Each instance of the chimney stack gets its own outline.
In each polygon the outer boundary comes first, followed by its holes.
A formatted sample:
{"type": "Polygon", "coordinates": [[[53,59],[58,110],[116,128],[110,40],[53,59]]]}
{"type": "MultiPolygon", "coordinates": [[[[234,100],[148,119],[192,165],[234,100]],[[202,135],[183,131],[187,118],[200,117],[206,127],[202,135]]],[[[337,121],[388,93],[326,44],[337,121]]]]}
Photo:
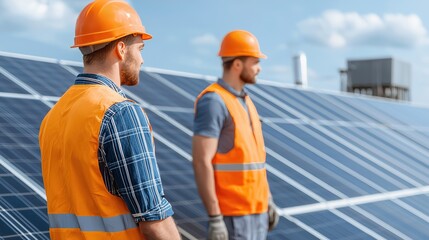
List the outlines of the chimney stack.
{"type": "Polygon", "coordinates": [[[294,76],[294,80],[296,85],[304,87],[304,88],[308,86],[307,73],[307,62],[306,55],[303,53],[299,53],[299,54],[293,57],[294,76]]]}

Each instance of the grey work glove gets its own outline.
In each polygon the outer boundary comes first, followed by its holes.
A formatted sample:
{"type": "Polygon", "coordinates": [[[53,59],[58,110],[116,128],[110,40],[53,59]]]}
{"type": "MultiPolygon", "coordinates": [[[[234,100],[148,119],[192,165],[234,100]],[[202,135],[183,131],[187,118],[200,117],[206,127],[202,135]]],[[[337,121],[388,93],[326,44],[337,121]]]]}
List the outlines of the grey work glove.
{"type": "Polygon", "coordinates": [[[276,227],[279,221],[279,217],[278,209],[271,197],[269,200],[268,207],[268,220],[269,218],[268,230],[271,231],[276,227]]]}
{"type": "Polygon", "coordinates": [[[222,215],[217,215],[219,216],[210,216],[209,219],[208,238],[208,240],[228,240],[228,232],[225,224],[222,215]]]}

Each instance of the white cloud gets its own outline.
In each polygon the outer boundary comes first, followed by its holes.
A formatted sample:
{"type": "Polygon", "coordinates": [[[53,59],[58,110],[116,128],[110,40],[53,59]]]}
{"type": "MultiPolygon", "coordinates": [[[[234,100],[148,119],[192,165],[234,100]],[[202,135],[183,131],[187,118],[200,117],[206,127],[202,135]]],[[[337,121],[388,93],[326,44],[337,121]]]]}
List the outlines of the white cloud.
{"type": "Polygon", "coordinates": [[[213,34],[209,33],[205,33],[205,34],[195,37],[190,40],[191,45],[192,45],[195,52],[200,56],[206,56],[204,57],[211,56],[216,56],[216,54],[218,50],[219,45],[219,41],[213,34]]]}
{"type": "Polygon", "coordinates": [[[200,46],[217,46],[219,43],[219,41],[213,34],[207,33],[196,37],[190,40],[193,45],[200,46]]]}
{"type": "Polygon", "coordinates": [[[329,10],[324,12],[321,16],[304,20],[298,23],[298,30],[300,35],[307,40],[325,46],[336,48],[357,45],[382,46],[400,47],[405,48],[426,44],[429,42],[427,31],[418,15],[412,14],[407,15],[401,14],[385,14],[382,16],[375,14],[369,14],[361,15],[355,12],[342,12],[335,10],[329,10]]]}
{"type": "Polygon", "coordinates": [[[43,35],[57,33],[63,30],[69,31],[71,27],[74,30],[74,24],[78,13],[71,8],[64,0],[22,0],[16,1],[4,0],[0,0],[0,9],[2,9],[2,13],[0,16],[0,29],[2,32],[23,34],[33,35],[35,37],[39,37],[43,38],[43,35]]]}

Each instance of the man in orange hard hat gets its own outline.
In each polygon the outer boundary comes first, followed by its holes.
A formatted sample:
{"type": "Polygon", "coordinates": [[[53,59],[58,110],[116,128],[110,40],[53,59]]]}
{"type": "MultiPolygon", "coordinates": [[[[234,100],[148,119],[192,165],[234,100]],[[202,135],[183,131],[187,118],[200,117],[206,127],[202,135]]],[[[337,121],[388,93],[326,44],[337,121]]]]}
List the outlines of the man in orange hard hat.
{"type": "Polygon", "coordinates": [[[140,106],[127,98],[121,89],[122,85],[138,85],[140,68],[143,62],[140,51],[144,48],[144,41],[153,38],[145,30],[137,13],[128,3],[122,0],[96,0],[87,5],[80,14],[76,23],[74,47],[78,47],[83,54],[84,72],[78,75],[74,83],[63,95],[45,117],[40,128],[39,139],[41,152],[43,181],[46,190],[51,239],[56,240],[67,239],[116,240],[133,239],[181,239],[172,217],[173,213],[171,205],[165,198],[154,151],[154,142],[148,118],[140,106]]]}
{"type": "Polygon", "coordinates": [[[258,41],[254,35],[249,32],[241,30],[236,30],[227,34],[222,41],[219,53],[223,63],[223,77],[205,89],[198,97],[195,104],[195,109],[193,147],[193,165],[198,189],[209,216],[208,239],[234,239],[259,240],[266,238],[267,232],[275,227],[279,218],[276,207],[271,197],[268,184],[265,165],[266,157],[260,119],[254,105],[243,87],[247,84],[256,84],[256,76],[260,71],[259,58],[267,58],[260,50],[258,41]]]}

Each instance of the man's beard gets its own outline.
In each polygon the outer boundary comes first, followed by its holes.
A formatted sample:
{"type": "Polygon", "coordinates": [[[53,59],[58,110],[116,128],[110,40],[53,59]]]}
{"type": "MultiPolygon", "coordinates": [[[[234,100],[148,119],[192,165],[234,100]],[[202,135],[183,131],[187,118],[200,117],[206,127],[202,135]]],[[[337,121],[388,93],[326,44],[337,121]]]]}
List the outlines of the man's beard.
{"type": "Polygon", "coordinates": [[[126,56],[126,59],[122,65],[122,68],[120,72],[121,85],[132,86],[137,85],[139,82],[139,71],[133,71],[131,70],[131,66],[134,65],[132,61],[128,60],[130,59],[129,56],[126,56]]]}
{"type": "Polygon", "coordinates": [[[256,75],[252,76],[249,72],[247,68],[243,68],[240,74],[240,76],[239,76],[242,81],[246,84],[255,84],[256,82],[256,75]]]}

